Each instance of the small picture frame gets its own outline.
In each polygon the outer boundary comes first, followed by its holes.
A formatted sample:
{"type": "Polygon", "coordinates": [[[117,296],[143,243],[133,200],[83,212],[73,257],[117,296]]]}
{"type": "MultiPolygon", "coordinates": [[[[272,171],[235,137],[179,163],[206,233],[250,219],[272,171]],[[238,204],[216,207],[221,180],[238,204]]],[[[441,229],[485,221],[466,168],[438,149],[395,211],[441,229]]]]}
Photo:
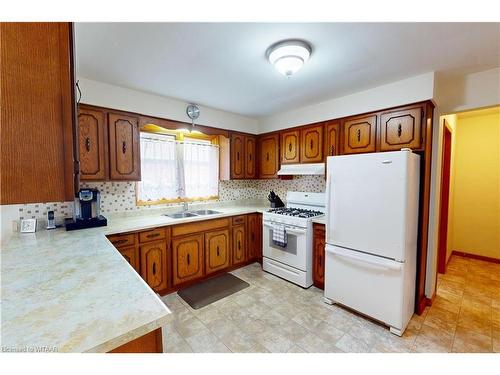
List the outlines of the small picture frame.
{"type": "Polygon", "coordinates": [[[25,219],[21,220],[21,225],[20,232],[23,233],[32,233],[36,232],[37,219],[25,219]]]}

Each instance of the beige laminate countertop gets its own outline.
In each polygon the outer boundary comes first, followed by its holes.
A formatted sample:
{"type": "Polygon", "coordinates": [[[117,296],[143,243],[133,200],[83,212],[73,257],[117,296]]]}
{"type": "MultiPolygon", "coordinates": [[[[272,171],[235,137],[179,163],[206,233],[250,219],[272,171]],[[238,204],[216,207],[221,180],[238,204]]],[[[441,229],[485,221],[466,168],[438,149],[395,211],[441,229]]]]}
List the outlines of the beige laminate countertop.
{"type": "Polygon", "coordinates": [[[64,228],[30,234],[15,234],[1,250],[1,351],[14,351],[55,350],[61,352],[106,352],[162,326],[166,323],[170,311],[106,238],[106,235],[249,213],[266,211],[268,207],[257,205],[241,205],[209,206],[222,214],[176,219],[172,219],[162,215],[160,210],[156,209],[146,214],[108,217],[108,226],[67,232],[64,228]]]}
{"type": "Polygon", "coordinates": [[[322,216],[318,218],[313,218],[312,221],[314,223],[322,224],[325,225],[326,223],[326,216],[322,216]]]}

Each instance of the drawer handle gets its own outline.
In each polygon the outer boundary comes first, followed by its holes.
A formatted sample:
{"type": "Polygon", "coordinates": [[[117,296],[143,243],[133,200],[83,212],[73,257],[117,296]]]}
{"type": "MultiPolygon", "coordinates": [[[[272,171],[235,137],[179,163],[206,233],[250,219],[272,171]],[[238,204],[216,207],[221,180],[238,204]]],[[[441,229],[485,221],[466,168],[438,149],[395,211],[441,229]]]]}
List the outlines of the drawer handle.
{"type": "Polygon", "coordinates": [[[266,153],[266,161],[269,161],[269,153],[266,153]]]}
{"type": "Polygon", "coordinates": [[[150,238],[154,238],[160,236],[160,233],[151,233],[153,234],[149,234],[145,237],[150,238]]]}
{"type": "Polygon", "coordinates": [[[292,145],[293,144],[289,143],[289,150],[291,153],[292,149],[292,145]]]}
{"type": "Polygon", "coordinates": [[[398,126],[398,137],[401,137],[402,133],[402,127],[401,122],[398,126]]]}
{"type": "Polygon", "coordinates": [[[360,142],[361,136],[361,131],[359,128],[357,131],[357,138],[358,142],[360,142]]]}
{"type": "Polygon", "coordinates": [[[311,138],[310,143],[310,148],[312,151],[313,147],[313,141],[311,138]]]}
{"type": "Polygon", "coordinates": [[[190,254],[187,254],[187,264],[189,267],[190,263],[190,254]]]}
{"type": "Polygon", "coordinates": [[[216,249],[217,253],[217,256],[219,256],[219,247],[218,245],[216,249]]]}
{"type": "Polygon", "coordinates": [[[153,275],[157,274],[156,273],[156,263],[153,263],[152,268],[153,275]]]}
{"type": "Polygon", "coordinates": [[[127,149],[127,145],[125,141],[123,141],[122,144],[122,153],[125,154],[127,149]]]}
{"type": "Polygon", "coordinates": [[[89,137],[87,137],[85,141],[85,147],[87,152],[90,152],[91,145],[91,141],[89,137]]]}
{"type": "Polygon", "coordinates": [[[122,239],[120,240],[112,241],[112,244],[117,245],[125,243],[129,242],[128,241],[127,239],[122,239]]]}

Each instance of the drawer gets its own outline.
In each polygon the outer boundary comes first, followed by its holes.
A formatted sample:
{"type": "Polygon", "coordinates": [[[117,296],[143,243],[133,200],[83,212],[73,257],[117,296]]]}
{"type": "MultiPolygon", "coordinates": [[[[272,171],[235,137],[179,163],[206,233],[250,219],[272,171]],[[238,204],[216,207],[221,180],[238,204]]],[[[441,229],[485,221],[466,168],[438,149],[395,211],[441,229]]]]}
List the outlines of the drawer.
{"type": "Polygon", "coordinates": [[[108,236],[109,241],[116,247],[120,248],[121,247],[130,246],[135,244],[135,236],[134,232],[129,234],[124,234],[112,235],[108,236]]]}
{"type": "Polygon", "coordinates": [[[232,218],[232,225],[237,225],[246,223],[246,215],[240,215],[232,218]]]}
{"type": "Polygon", "coordinates": [[[189,234],[200,233],[214,229],[223,228],[229,226],[230,218],[223,218],[219,219],[195,222],[187,224],[183,224],[177,225],[172,228],[172,236],[180,236],[189,234]]]}
{"type": "Polygon", "coordinates": [[[164,228],[155,228],[155,229],[142,232],[139,233],[139,242],[141,243],[148,242],[156,240],[164,239],[166,236],[166,229],[164,228]]]}

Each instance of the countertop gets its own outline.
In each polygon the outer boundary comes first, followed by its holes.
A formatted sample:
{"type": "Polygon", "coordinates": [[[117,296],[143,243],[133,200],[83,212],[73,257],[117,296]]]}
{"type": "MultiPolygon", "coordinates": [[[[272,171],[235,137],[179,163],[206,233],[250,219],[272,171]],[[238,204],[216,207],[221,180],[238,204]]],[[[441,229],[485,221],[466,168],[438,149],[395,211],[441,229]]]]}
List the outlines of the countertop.
{"type": "Polygon", "coordinates": [[[312,221],[314,223],[322,224],[325,225],[326,223],[326,215],[324,216],[322,216],[318,218],[313,218],[312,221]]]}
{"type": "Polygon", "coordinates": [[[219,210],[221,214],[175,219],[160,215],[168,210],[154,209],[131,215],[108,215],[108,227],[79,230],[67,232],[64,228],[30,234],[14,234],[10,240],[1,250],[1,347],[3,351],[55,350],[61,352],[106,352],[162,326],[166,323],[170,311],[106,238],[110,234],[121,233],[254,212],[263,212],[269,208],[264,205],[254,204],[212,205],[208,208],[219,210]]]}

